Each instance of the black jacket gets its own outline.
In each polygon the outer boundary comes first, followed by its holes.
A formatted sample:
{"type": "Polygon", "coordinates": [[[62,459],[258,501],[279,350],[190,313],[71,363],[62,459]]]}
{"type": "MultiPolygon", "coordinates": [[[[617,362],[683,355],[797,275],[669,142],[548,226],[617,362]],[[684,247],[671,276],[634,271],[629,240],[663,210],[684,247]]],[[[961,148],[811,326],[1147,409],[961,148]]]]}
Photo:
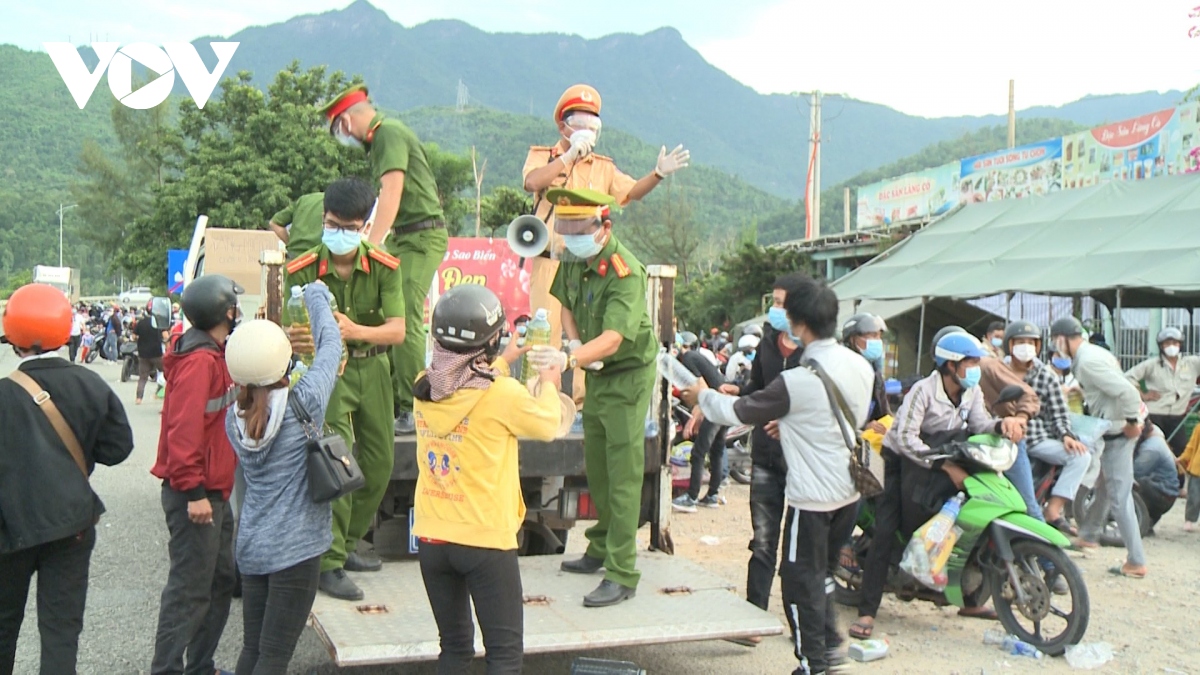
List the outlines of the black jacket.
{"type": "MultiPolygon", "coordinates": [[[[5,377],[0,379],[0,554],[24,549],[71,536],[89,528],[104,511],[104,505],[85,480],[67,449],[42,411],[22,387],[5,377]]],[[[97,463],[111,466],[124,461],[133,449],[133,434],[121,402],[109,385],[97,374],[60,358],[49,358],[25,362],[20,368],[46,390],[78,438],[90,473],[97,463]]]]}
{"type": "Polygon", "coordinates": [[[680,352],[679,360],[691,373],[697,377],[704,379],[709,388],[715,389],[726,383],[718,368],[706,357],[695,349],[680,352]]]}
{"type": "MultiPolygon", "coordinates": [[[[784,370],[799,366],[803,350],[798,348],[785,359],[778,345],[780,333],[767,323],[763,323],[763,337],[757,349],[756,355],[752,363],[749,381],[739,392],[742,397],[763,389],[777,378],[784,370]]],[[[782,461],[783,454],[780,441],[770,438],[761,426],[756,426],[752,436],[752,458],[772,458],[782,461]]]]}

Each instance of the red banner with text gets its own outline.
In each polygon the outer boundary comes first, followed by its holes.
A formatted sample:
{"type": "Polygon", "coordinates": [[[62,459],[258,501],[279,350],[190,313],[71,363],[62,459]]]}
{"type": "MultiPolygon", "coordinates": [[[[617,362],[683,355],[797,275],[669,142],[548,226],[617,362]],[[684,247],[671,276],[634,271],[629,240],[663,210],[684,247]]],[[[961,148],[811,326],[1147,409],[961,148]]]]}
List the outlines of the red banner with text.
{"type": "MultiPolygon", "coordinates": [[[[519,257],[513,253],[504,239],[470,238],[451,237],[449,241],[446,255],[438,270],[432,285],[428,309],[448,289],[460,284],[471,283],[487,286],[498,296],[504,308],[508,329],[512,328],[513,320],[522,314],[529,314],[530,296],[530,262],[526,260],[524,268],[518,266],[519,257]]],[[[427,309],[426,324],[430,320],[427,309]]]]}

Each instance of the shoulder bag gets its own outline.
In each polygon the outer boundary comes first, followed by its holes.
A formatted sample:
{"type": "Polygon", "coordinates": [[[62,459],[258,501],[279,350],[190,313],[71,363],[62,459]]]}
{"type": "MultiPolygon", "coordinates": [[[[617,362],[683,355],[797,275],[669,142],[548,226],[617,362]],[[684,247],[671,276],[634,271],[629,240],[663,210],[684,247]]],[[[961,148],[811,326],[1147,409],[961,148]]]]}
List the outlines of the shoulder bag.
{"type": "Polygon", "coordinates": [[[18,369],[13,371],[8,378],[23,388],[32,398],[34,403],[39,407],[50,423],[87,481],[89,476],[82,448],[76,436],[48,393],[29,375],[18,369]]]}
{"type": "Polygon", "coordinates": [[[293,394],[289,392],[288,403],[306,435],[307,469],[310,496],[315,503],[327,503],[349,494],[365,485],[365,477],[344,438],[338,434],[323,435],[304,406],[293,394]]]}
{"type": "Polygon", "coordinates": [[[835,418],[851,457],[850,470],[856,490],[865,498],[871,498],[883,492],[883,487],[869,468],[869,464],[871,451],[867,442],[862,438],[860,430],[850,422],[851,415],[839,389],[830,380],[818,363],[808,359],[803,364],[817,375],[824,387],[835,418]],[[854,437],[847,431],[847,427],[854,428],[854,437]]]}

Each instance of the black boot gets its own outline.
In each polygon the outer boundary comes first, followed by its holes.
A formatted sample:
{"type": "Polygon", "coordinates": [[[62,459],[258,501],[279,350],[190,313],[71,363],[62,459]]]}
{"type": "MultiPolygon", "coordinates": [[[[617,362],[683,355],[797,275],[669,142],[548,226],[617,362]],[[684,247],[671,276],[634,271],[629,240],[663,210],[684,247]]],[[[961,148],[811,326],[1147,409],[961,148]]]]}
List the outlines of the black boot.
{"type": "Polygon", "coordinates": [[[560,564],[560,569],[565,572],[581,574],[591,574],[603,568],[603,560],[591,557],[586,554],[575,560],[565,560],[560,564]]]}
{"type": "Polygon", "coordinates": [[[343,569],[336,569],[319,573],[319,590],[337,599],[352,601],[362,600],[364,595],[361,589],[348,577],[343,569]]]}
{"type": "Polygon", "coordinates": [[[636,594],[636,589],[626,587],[606,579],[593,591],[584,597],[584,607],[605,607],[615,605],[628,599],[633,598],[636,594]]]}

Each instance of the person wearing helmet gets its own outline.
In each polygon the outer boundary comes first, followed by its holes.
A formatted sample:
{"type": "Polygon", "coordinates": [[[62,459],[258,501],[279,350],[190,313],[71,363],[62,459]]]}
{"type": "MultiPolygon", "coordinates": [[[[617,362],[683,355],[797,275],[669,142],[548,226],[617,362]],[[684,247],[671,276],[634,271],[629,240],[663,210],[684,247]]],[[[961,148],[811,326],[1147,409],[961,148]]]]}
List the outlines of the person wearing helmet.
{"type": "Polygon", "coordinates": [[[761,326],[754,324],[745,327],[743,331],[743,335],[752,335],[759,338],[761,340],[763,336],[763,330],[761,326]]]}
{"type": "Polygon", "coordinates": [[[435,176],[425,149],[417,135],[401,121],[378,112],[369,100],[367,86],[359,84],[349,88],[327,102],[320,110],[329,123],[329,133],[342,144],[365,149],[372,180],[380,188],[372,225],[362,228],[362,240],[382,248],[401,263],[395,268],[401,276],[407,335],[410,339],[381,344],[390,346],[389,356],[396,434],[411,434],[414,430],[412,420],[412,385],[425,362],[424,306],[433,278],[447,251],[448,236],[435,176]]]}
{"type": "Polygon", "coordinates": [[[887,397],[883,375],[883,334],[887,329],[883,319],[870,313],[858,313],[849,318],[842,326],[841,338],[844,345],[863,356],[872,366],[875,376],[875,385],[867,428],[881,435],[886,434],[887,430],[878,420],[891,415],[890,405],[887,397]]]}
{"type": "Polygon", "coordinates": [[[1200,374],[1200,356],[1180,354],[1184,336],[1179,328],[1168,327],[1161,330],[1157,336],[1158,355],[1142,361],[1126,372],[1126,376],[1139,388],[1141,396],[1149,411],[1149,420],[1171,438],[1170,447],[1176,457],[1180,456],[1185,448],[1188,440],[1185,435],[1176,432],[1188,412],[1188,407],[1200,374]]]}
{"type": "MultiPolygon", "coordinates": [[[[726,426],[717,425],[697,414],[698,410],[693,410],[693,417],[683,432],[686,437],[694,438],[690,457],[691,469],[689,485],[686,492],[672,501],[672,508],[677,511],[695,513],[698,506],[718,508],[726,501],[719,493],[722,480],[725,455],[726,426]],[[709,486],[705,498],[699,498],[706,457],[710,468],[709,486]]],[[[704,379],[709,387],[716,389],[725,385],[725,379],[717,368],[699,352],[699,338],[692,332],[683,332],[679,362],[696,377],[704,379]]]]}
{"type": "Polygon", "coordinates": [[[1026,320],[1017,320],[1010,323],[1005,331],[1004,348],[1009,354],[1005,361],[1037,394],[1041,403],[1039,413],[1028,422],[1025,444],[1029,455],[1044,462],[1063,467],[1049,498],[1043,514],[1045,521],[1069,536],[1078,534],[1062,514],[1066,504],[1073,500],[1091,463],[1091,452],[1072,431],[1068,406],[1058,379],[1039,359],[1042,343],[1042,331],[1038,326],[1026,320]]]}
{"type": "Polygon", "coordinates": [[[331,308],[332,295],[324,284],[316,281],[303,290],[316,351],[312,364],[289,393],[288,384],[293,361],[292,347],[284,330],[270,320],[252,320],[240,326],[227,341],[226,362],[232,379],[241,388],[235,404],[225,413],[224,426],[245,478],[244,497],[238,517],[236,556],[243,587],[243,644],[236,672],[285,672],[318,590],[321,556],[331,545],[331,504],[312,501],[307,481],[307,436],[293,406],[302,407],[319,428],[325,420],[327,405],[336,382],[341,359],[341,336],[331,308]]]}
{"type": "MultiPolygon", "coordinates": [[[[340,600],[362,599],[362,591],[345,573],[381,571],[383,562],[372,553],[356,551],[359,540],[368,533],[390,480],[395,457],[394,390],[388,350],[409,339],[423,339],[411,334],[401,260],[365,240],[366,221],[376,199],[372,187],[358,178],[342,178],[328,185],[325,192],[322,244],[288,263],[286,286],[304,286],[319,280],[328,286],[339,310],[334,314],[347,349],[347,361],[332,394],[326,417],[329,428],[355,446],[356,457],[365,479],[364,487],[333,502],[333,541],[321,564],[320,591],[340,600]]],[[[312,353],[313,346],[303,327],[291,332],[296,353],[312,353]]],[[[284,325],[290,325],[290,315],[285,306],[284,325]]]]}
{"type": "Polygon", "coordinates": [[[41,646],[40,667],[42,673],[76,673],[78,641],[83,626],[90,557],[96,541],[96,524],[106,508],[87,480],[97,464],[112,466],[122,463],[133,450],[133,433],[118,395],[98,374],[58,356],[58,350],[69,343],[73,319],[71,305],[62,291],[46,284],[28,284],[14,291],[3,311],[1,343],[9,345],[19,360],[13,374],[0,380],[0,514],[4,514],[0,535],[0,661],[0,673],[13,673],[19,635],[33,575],[37,574],[38,626],[41,646]],[[61,416],[69,428],[69,442],[51,423],[52,415],[61,416]],[[73,442],[79,452],[67,448],[73,442]]]}
{"type": "Polygon", "coordinates": [[[214,669],[213,658],[226,621],[236,577],[232,553],[233,516],[229,502],[237,460],[224,429],[225,411],[239,393],[229,374],[224,357],[225,344],[240,320],[238,297],[244,290],[230,278],[208,274],[191,282],[182,292],[182,309],[192,328],[172,339],[162,364],[169,386],[163,401],[157,460],[150,473],[163,481],[161,502],[170,536],[168,547],[171,568],[162,595],[151,673],[184,673],[186,651],[189,672],[206,672],[214,669]]]}
{"type": "MultiPolygon", "coordinates": [[[[586,84],[574,84],[564,91],[553,108],[552,118],[560,138],[549,146],[530,146],[522,171],[524,190],[534,196],[533,214],[546,223],[554,247],[561,235],[556,232],[557,205],[547,195],[548,190],[562,188],[570,190],[589,189],[609,196],[620,206],[643,199],[669,176],[688,165],[689,154],[681,145],[668,153],[664,145],[654,168],[640,179],[635,179],[618,169],[611,158],[594,152],[601,130],[601,96],[595,88],[586,84]]],[[[551,324],[552,346],[559,346],[562,332],[560,301],[550,292],[559,264],[544,254],[531,260],[530,295],[531,307],[547,309],[551,324]]],[[[577,373],[575,383],[583,380],[577,373]]]]}
{"type": "MultiPolygon", "coordinates": [[[[1021,437],[1024,422],[1015,417],[997,418],[988,413],[979,384],[982,374],[980,362],[988,354],[977,339],[960,329],[949,331],[944,329],[935,338],[933,354],[936,367],[933,373],[913,385],[895,415],[896,420],[883,439],[883,454],[899,457],[899,472],[885,470],[884,493],[877,498],[875,531],[863,575],[863,594],[858,609],[859,616],[850,629],[851,637],[864,638],[872,634],[891,560],[891,552],[899,532],[906,539],[923,523],[937,513],[946,501],[960,491],[967,474],[962,468],[949,461],[926,459],[949,441],[961,441],[974,434],[997,433],[1010,439],[1021,437]]],[[[981,605],[977,597],[968,595],[959,615],[966,616],[995,617],[994,612],[981,605]]]]}
{"type": "Polygon", "coordinates": [[[1077,543],[1081,548],[1098,548],[1098,539],[1110,513],[1114,515],[1127,551],[1127,559],[1123,565],[1109,570],[1117,574],[1134,578],[1143,578],[1147,572],[1146,560],[1132,497],[1134,480],[1133,465],[1134,450],[1143,430],[1143,404],[1137,388],[1123,373],[1115,356],[1110,352],[1085,340],[1082,325],[1074,317],[1064,317],[1052,323],[1050,333],[1054,353],[1072,360],[1071,370],[1083,390],[1089,414],[1112,422],[1111,431],[1103,436],[1103,448],[1100,455],[1101,475],[1096,484],[1094,502],[1080,525],[1077,543]]]}
{"type": "Polygon", "coordinates": [[[730,358],[726,365],[725,376],[727,381],[735,383],[743,382],[748,376],[761,338],[748,333],[740,337],[737,344],[737,351],[730,358]]]}
{"type": "Polygon", "coordinates": [[[590,574],[604,566],[606,579],[584,599],[585,606],[600,607],[616,604],[633,597],[641,574],[636,570],[638,526],[645,454],[643,430],[654,388],[658,342],[645,304],[649,278],[645,268],[613,234],[609,208],[615,199],[595,191],[554,189],[546,197],[556,204],[556,226],[573,258],[559,267],[550,291],[562,304],[561,319],[568,342],[580,340],[569,356],[554,346],[540,345],[528,354],[529,363],[586,368],[587,398],[582,417],[588,483],[599,512],[599,522],[588,530],[589,548],[582,558],[563,562],[564,572],[590,574]]]}
{"type": "Polygon", "coordinates": [[[501,332],[507,321],[496,293],[481,285],[463,284],[451,288],[439,298],[432,315],[433,350],[431,364],[414,385],[416,421],[422,432],[417,439],[418,475],[414,511],[413,535],[419,538],[418,554],[423,581],[440,635],[440,672],[468,672],[475,657],[471,603],[479,620],[489,672],[520,673],[523,659],[523,595],[517,555],[517,536],[526,515],[518,467],[518,437],[551,442],[574,418],[574,405],[560,403],[561,369],[555,364],[539,369],[534,392],[508,374],[512,365],[524,350],[512,339],[500,359],[501,332]]]}

